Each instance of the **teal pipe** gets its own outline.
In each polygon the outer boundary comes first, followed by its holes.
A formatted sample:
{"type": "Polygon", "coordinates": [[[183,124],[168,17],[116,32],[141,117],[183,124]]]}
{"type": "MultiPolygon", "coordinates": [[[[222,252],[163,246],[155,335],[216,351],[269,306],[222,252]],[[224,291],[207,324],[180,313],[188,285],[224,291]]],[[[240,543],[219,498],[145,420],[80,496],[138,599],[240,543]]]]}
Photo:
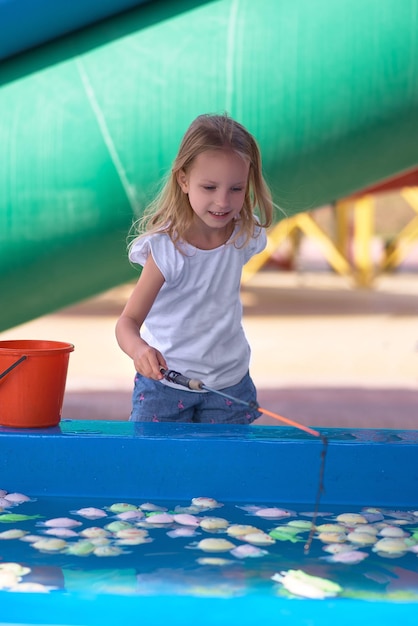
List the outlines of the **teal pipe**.
{"type": "Polygon", "coordinates": [[[0,45],[0,60],[6,59],[47,42],[58,38],[110,17],[114,16],[151,0],[87,0],[73,0],[59,3],[55,0],[0,0],[0,26],[1,30],[0,45]]]}
{"type": "Polygon", "coordinates": [[[3,63],[0,80],[0,291],[6,304],[0,309],[0,331],[118,285],[136,275],[126,257],[126,236],[134,216],[139,216],[173,161],[180,139],[192,119],[201,112],[227,112],[247,126],[257,137],[263,153],[265,173],[278,204],[288,216],[326,204],[418,164],[418,0],[338,0],[221,0],[214,2],[183,2],[152,2],[106,22],[3,63]]]}

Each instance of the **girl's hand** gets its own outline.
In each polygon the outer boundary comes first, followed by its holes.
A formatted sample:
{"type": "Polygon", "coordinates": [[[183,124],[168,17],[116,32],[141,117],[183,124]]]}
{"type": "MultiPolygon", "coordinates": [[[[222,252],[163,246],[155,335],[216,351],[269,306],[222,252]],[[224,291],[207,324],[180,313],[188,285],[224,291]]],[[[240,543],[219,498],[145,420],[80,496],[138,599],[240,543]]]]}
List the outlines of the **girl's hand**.
{"type": "Polygon", "coordinates": [[[161,372],[161,368],[168,369],[167,364],[162,354],[157,350],[142,340],[140,345],[136,350],[133,356],[134,365],[137,372],[143,376],[149,378],[156,380],[160,380],[164,377],[161,372]]]}

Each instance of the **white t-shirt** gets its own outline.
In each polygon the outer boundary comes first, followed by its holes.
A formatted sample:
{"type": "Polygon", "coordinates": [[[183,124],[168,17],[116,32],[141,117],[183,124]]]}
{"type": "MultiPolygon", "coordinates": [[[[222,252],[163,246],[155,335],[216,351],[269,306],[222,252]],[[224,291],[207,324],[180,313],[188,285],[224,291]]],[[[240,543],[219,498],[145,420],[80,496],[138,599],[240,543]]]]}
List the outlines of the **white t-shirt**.
{"type": "Polygon", "coordinates": [[[131,261],[143,266],[150,253],[165,279],[164,283],[141,329],[141,335],[145,341],[163,354],[170,369],[181,373],[187,377],[201,380],[210,387],[221,389],[237,384],[249,370],[250,348],[242,326],[242,306],[240,298],[240,284],[242,268],[251,257],[263,250],[266,244],[265,230],[257,226],[255,235],[245,247],[239,247],[242,242],[239,238],[235,243],[227,243],[215,249],[203,250],[188,244],[181,244],[182,253],[177,249],[167,234],[161,233],[143,236],[133,244],[129,256],[131,261]]]}

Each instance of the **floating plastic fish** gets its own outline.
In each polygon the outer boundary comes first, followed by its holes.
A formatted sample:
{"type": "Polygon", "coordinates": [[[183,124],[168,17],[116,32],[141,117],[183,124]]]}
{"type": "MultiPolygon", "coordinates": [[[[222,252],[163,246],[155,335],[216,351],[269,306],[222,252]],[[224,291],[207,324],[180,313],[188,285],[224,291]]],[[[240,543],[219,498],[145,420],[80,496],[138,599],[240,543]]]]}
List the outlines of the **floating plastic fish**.
{"type": "Polygon", "coordinates": [[[354,531],[347,534],[347,540],[354,544],[364,546],[370,546],[376,543],[377,539],[376,535],[371,533],[363,532],[356,532],[354,531]]]}
{"type": "Polygon", "coordinates": [[[251,533],[244,535],[239,538],[246,542],[258,546],[266,546],[275,544],[275,539],[267,533],[261,532],[257,532],[255,533],[251,533]]]}
{"type": "Polygon", "coordinates": [[[57,528],[69,528],[76,527],[82,525],[82,522],[70,518],[63,517],[59,518],[54,518],[41,523],[40,525],[57,528]]]}
{"type": "Polygon", "coordinates": [[[92,507],[86,507],[74,511],[70,511],[70,514],[77,515],[85,518],[90,520],[99,519],[105,517],[107,517],[107,513],[103,510],[98,508],[92,507]]]}
{"type": "Polygon", "coordinates": [[[108,507],[108,510],[114,513],[120,513],[126,511],[134,511],[138,509],[138,507],[132,504],[126,503],[115,503],[108,507]]]}
{"type": "Polygon", "coordinates": [[[367,520],[364,516],[357,513],[342,513],[344,514],[337,515],[336,519],[337,521],[347,525],[367,524],[367,520]]]}
{"type": "Polygon", "coordinates": [[[346,531],[346,527],[344,525],[340,524],[324,523],[326,524],[321,524],[316,526],[316,530],[320,533],[324,532],[327,533],[343,533],[346,531]]]}
{"type": "Polygon", "coordinates": [[[343,591],[340,585],[330,580],[307,574],[301,570],[288,570],[273,575],[272,580],[279,582],[291,593],[298,596],[314,599],[322,599],[336,596],[343,591]]]}
{"type": "Polygon", "coordinates": [[[37,519],[43,517],[40,515],[26,515],[11,513],[0,514],[0,522],[3,523],[10,523],[24,521],[33,519],[37,519]]]}
{"type": "Polygon", "coordinates": [[[78,533],[74,531],[70,528],[60,527],[56,528],[52,527],[53,528],[49,528],[43,533],[47,535],[52,535],[57,537],[64,538],[73,537],[78,536],[78,533]]]}
{"type": "Polygon", "coordinates": [[[104,536],[99,536],[95,537],[86,537],[87,540],[95,546],[101,546],[108,545],[110,544],[112,540],[110,537],[104,536]]]}
{"type": "Polygon", "coordinates": [[[191,503],[195,506],[201,508],[210,509],[222,507],[223,505],[215,500],[215,499],[207,497],[195,497],[197,498],[192,498],[191,503]]]}
{"type": "Polygon", "coordinates": [[[296,516],[296,512],[290,510],[277,507],[265,507],[254,505],[237,506],[251,515],[255,515],[266,519],[279,519],[287,517],[291,517],[296,516]]]}
{"type": "Polygon", "coordinates": [[[139,545],[153,541],[148,535],[148,531],[135,528],[130,529],[122,529],[116,533],[117,543],[119,545],[139,545]]]}
{"type": "Polygon", "coordinates": [[[382,512],[383,512],[385,516],[398,519],[401,520],[405,520],[410,522],[415,520],[414,519],[415,515],[414,512],[410,511],[403,511],[393,510],[383,509],[382,512]]]}
{"type": "Polygon", "coordinates": [[[237,524],[233,524],[226,529],[226,533],[230,536],[239,538],[247,534],[258,532],[264,532],[256,527],[251,525],[237,524]]]}
{"type": "Polygon", "coordinates": [[[182,514],[199,515],[202,513],[203,509],[200,507],[192,505],[188,506],[182,506],[176,505],[173,512],[176,514],[182,514]]]}
{"type": "Polygon", "coordinates": [[[43,539],[44,537],[40,535],[28,534],[23,536],[20,539],[21,541],[29,543],[33,543],[36,541],[43,539]]]}
{"type": "Polygon", "coordinates": [[[88,556],[94,552],[96,546],[92,543],[88,541],[78,541],[78,542],[67,545],[66,553],[74,556],[78,556],[83,557],[88,556]]]}
{"type": "Polygon", "coordinates": [[[403,538],[393,538],[385,537],[375,543],[372,549],[375,552],[380,556],[391,558],[395,558],[399,557],[404,556],[408,549],[408,547],[403,538]]]}
{"type": "Polygon", "coordinates": [[[183,526],[169,531],[167,532],[167,536],[172,537],[170,538],[187,537],[192,537],[197,535],[194,528],[192,527],[183,526]]]}
{"type": "Polygon", "coordinates": [[[174,520],[173,516],[165,512],[155,512],[157,513],[152,513],[146,518],[147,523],[161,525],[172,524],[174,520]]]}
{"type": "Polygon", "coordinates": [[[297,528],[300,530],[305,530],[307,531],[312,529],[313,523],[309,521],[305,520],[291,520],[287,522],[287,527],[297,528]]]}
{"type": "Polygon", "coordinates": [[[0,590],[9,590],[13,587],[19,582],[20,578],[15,572],[6,570],[0,570],[0,590]]]}
{"type": "Polygon", "coordinates": [[[111,531],[104,528],[98,527],[91,527],[83,529],[79,532],[79,536],[80,535],[87,538],[108,537],[109,536],[111,531]]]}
{"type": "Polygon", "coordinates": [[[116,546],[117,545],[123,546],[121,545],[128,546],[141,545],[147,543],[149,543],[153,541],[153,539],[149,537],[143,537],[137,536],[139,537],[135,537],[118,539],[114,542],[116,546]]]}
{"type": "Polygon", "coordinates": [[[235,562],[229,559],[225,559],[218,557],[202,557],[198,559],[197,558],[197,563],[201,565],[220,566],[220,567],[232,564],[235,562]]]}
{"type": "Polygon", "coordinates": [[[321,542],[326,543],[343,543],[347,540],[347,536],[345,533],[339,532],[323,532],[319,533],[318,538],[321,542]]]}
{"type": "Polygon", "coordinates": [[[296,512],[274,507],[268,508],[260,508],[254,511],[254,515],[264,518],[269,519],[279,519],[281,518],[295,516],[296,512]]]}
{"type": "Polygon", "coordinates": [[[315,518],[318,517],[331,517],[333,514],[333,512],[326,511],[312,512],[314,511],[310,511],[306,512],[300,512],[299,515],[309,517],[315,518]]]}
{"type": "Polygon", "coordinates": [[[94,555],[100,557],[113,557],[118,556],[124,553],[124,551],[120,548],[116,546],[99,546],[94,548],[94,555]]]}
{"type": "Polygon", "coordinates": [[[204,517],[200,522],[200,527],[207,531],[213,531],[224,530],[230,525],[227,519],[216,517],[204,517]]]}
{"type": "Polygon", "coordinates": [[[269,532],[270,537],[278,541],[289,541],[293,543],[304,541],[304,539],[298,535],[303,530],[299,528],[294,528],[285,526],[279,527],[281,526],[275,528],[269,532]]]}
{"type": "Polygon", "coordinates": [[[239,559],[250,558],[256,558],[264,556],[269,553],[268,552],[256,546],[248,544],[245,544],[238,546],[230,551],[232,555],[239,559]]]}
{"type": "Polygon", "coordinates": [[[115,535],[119,538],[124,538],[141,537],[143,538],[148,536],[148,532],[147,530],[134,527],[130,527],[132,528],[123,528],[117,531],[116,531],[115,535]]]}
{"type": "Polygon", "coordinates": [[[173,518],[174,522],[181,525],[188,526],[196,527],[198,526],[200,522],[200,518],[196,517],[195,515],[184,513],[180,513],[178,514],[173,514],[173,518]]]}
{"type": "Polygon", "coordinates": [[[139,508],[144,511],[151,512],[153,511],[158,512],[166,512],[168,508],[148,502],[146,503],[141,504],[139,508]]]}
{"type": "Polygon", "coordinates": [[[367,508],[362,510],[361,514],[364,516],[368,523],[372,523],[384,520],[384,516],[380,510],[375,508],[367,508]]]}
{"type": "Polygon", "coordinates": [[[133,528],[133,526],[129,523],[121,520],[119,521],[110,522],[109,524],[105,525],[104,529],[110,532],[115,533],[123,529],[133,528]]]}
{"type": "Polygon", "coordinates": [[[31,544],[34,548],[43,552],[59,552],[63,550],[67,547],[67,543],[63,539],[55,538],[44,538],[31,544]]]}
{"type": "Polygon", "coordinates": [[[321,557],[322,559],[332,563],[356,564],[361,562],[369,556],[369,554],[365,552],[356,550],[347,550],[332,555],[327,557],[321,557]]]}
{"type": "Polygon", "coordinates": [[[397,526],[393,526],[387,525],[389,526],[384,527],[380,530],[378,534],[383,537],[402,538],[404,538],[410,536],[409,533],[406,532],[397,526]]]}
{"type": "Polygon", "coordinates": [[[13,563],[8,562],[4,563],[0,563],[0,589],[5,589],[9,591],[19,584],[23,576],[31,571],[29,567],[24,567],[18,563],[13,563]]]}
{"type": "Polygon", "coordinates": [[[198,541],[197,548],[207,552],[224,552],[232,550],[236,547],[233,543],[225,539],[217,538],[209,538],[198,541]]]}
{"type": "Polygon", "coordinates": [[[11,572],[17,576],[23,576],[29,573],[30,573],[31,569],[28,567],[15,562],[0,562],[0,571],[7,571],[11,572]]]}
{"type": "Polygon", "coordinates": [[[378,533],[379,528],[374,525],[368,524],[366,525],[359,525],[354,527],[352,531],[352,532],[364,534],[364,533],[376,536],[378,533]]]}
{"type": "Polygon", "coordinates": [[[141,520],[145,518],[145,514],[142,510],[138,509],[136,510],[131,510],[125,511],[118,513],[115,517],[123,521],[134,521],[141,520]]]}
{"type": "Polygon", "coordinates": [[[6,500],[15,504],[20,504],[24,502],[31,501],[31,498],[30,498],[24,494],[18,493],[7,493],[4,497],[6,500]]]}
{"type": "Polygon", "coordinates": [[[11,529],[6,531],[0,532],[0,540],[4,540],[19,539],[28,534],[27,531],[22,530],[18,529],[11,529]]]}
{"type": "Polygon", "coordinates": [[[353,549],[353,545],[346,543],[331,543],[324,546],[323,545],[323,550],[329,553],[334,554],[350,551],[353,549]]]}
{"type": "Polygon", "coordinates": [[[237,509],[238,508],[247,512],[253,514],[257,511],[264,507],[262,507],[258,505],[247,505],[241,506],[237,505],[237,509]]]}

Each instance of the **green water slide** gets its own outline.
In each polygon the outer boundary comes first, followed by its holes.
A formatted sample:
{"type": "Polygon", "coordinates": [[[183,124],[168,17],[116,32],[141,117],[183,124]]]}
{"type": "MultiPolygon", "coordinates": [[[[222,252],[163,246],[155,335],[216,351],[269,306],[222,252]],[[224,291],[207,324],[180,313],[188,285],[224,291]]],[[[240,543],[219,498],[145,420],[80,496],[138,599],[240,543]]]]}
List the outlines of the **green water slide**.
{"type": "Polygon", "coordinates": [[[139,215],[170,166],[181,137],[192,118],[203,112],[228,112],[254,132],[262,148],[266,178],[272,186],[276,202],[290,215],[317,207],[418,165],[418,0],[250,0],[122,2],[68,2],[83,18],[87,5],[107,6],[108,11],[59,28],[55,2],[38,0],[37,18],[28,16],[26,32],[22,27],[24,0],[0,2],[0,52],[5,33],[21,48],[3,51],[0,73],[0,331],[118,285],[137,275],[126,259],[126,236],[134,216],[139,215]],[[1,7],[14,5],[18,9],[2,22],[1,7]]]}

